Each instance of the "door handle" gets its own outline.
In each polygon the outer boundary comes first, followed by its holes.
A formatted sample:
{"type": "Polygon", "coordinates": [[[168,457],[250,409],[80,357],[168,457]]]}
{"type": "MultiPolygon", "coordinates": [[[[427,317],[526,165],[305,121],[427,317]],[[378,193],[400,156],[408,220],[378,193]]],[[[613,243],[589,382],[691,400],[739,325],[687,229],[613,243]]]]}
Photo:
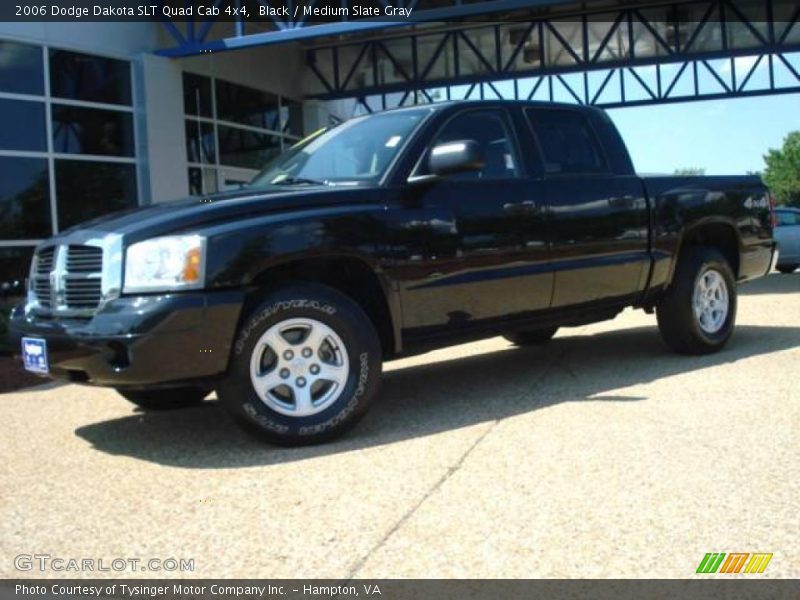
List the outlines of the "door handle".
{"type": "Polygon", "coordinates": [[[515,203],[507,203],[503,205],[504,211],[513,214],[520,214],[534,212],[536,209],[536,202],[528,200],[530,201],[526,201],[515,203]]]}
{"type": "Polygon", "coordinates": [[[636,198],[630,194],[625,196],[616,198],[610,200],[609,205],[613,208],[619,208],[630,209],[635,207],[636,203],[636,198]]]}

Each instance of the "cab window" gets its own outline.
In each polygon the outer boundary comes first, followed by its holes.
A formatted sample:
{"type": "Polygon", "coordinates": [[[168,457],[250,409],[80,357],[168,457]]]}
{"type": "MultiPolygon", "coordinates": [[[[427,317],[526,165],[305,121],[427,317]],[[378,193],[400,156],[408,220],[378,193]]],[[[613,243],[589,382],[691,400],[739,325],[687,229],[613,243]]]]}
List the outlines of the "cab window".
{"type": "Polygon", "coordinates": [[[777,211],[776,213],[777,227],[790,226],[800,224],[800,214],[789,211],[777,211]]]}
{"type": "Polygon", "coordinates": [[[580,174],[609,172],[609,170],[595,135],[584,115],[572,110],[546,108],[548,109],[527,109],[525,113],[535,133],[543,154],[545,172],[551,174],[580,174]]]}
{"type": "Polygon", "coordinates": [[[473,140],[479,145],[486,162],[481,170],[456,174],[449,177],[456,179],[498,179],[519,177],[517,155],[505,112],[501,110],[480,109],[460,113],[447,122],[435,137],[419,170],[419,174],[428,174],[427,158],[432,147],[445,143],[464,140],[473,140]]]}

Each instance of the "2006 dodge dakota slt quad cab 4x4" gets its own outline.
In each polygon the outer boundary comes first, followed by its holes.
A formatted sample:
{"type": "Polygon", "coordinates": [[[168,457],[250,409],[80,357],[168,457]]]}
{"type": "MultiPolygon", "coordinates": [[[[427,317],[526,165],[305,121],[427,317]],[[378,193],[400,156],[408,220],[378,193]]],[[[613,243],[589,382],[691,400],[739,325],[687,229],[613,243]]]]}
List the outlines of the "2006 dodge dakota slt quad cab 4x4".
{"type": "Polygon", "coordinates": [[[193,405],[215,388],[222,404],[240,423],[274,443],[301,444],[331,439],[356,423],[377,394],[383,360],[482,337],[503,335],[516,344],[543,344],[560,328],[612,318],[628,305],[654,311],[666,345],[683,354],[717,352],[732,335],[736,311],[737,283],[767,274],[775,254],[772,232],[774,214],[768,191],[757,177],[637,177],[621,138],[606,114],[596,108],[517,102],[459,102],[401,109],[354,119],[308,137],[266,166],[250,185],[234,192],[150,206],[86,223],[39,245],[32,263],[27,303],[13,310],[10,328],[28,369],[76,382],[113,387],[134,404],[152,409],[193,405]]]}

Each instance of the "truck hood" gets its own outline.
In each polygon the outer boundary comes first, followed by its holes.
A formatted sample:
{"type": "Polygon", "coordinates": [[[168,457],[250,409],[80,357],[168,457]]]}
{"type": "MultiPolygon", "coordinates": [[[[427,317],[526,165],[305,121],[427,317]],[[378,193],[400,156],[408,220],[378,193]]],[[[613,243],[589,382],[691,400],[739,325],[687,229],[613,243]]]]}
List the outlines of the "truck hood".
{"type": "Polygon", "coordinates": [[[377,187],[342,186],[338,187],[297,186],[286,190],[246,189],[160,203],[118,212],[80,224],[61,233],[58,238],[75,238],[90,233],[116,233],[132,240],[192,230],[240,218],[283,212],[318,210],[348,204],[376,204],[381,196],[377,187]]]}

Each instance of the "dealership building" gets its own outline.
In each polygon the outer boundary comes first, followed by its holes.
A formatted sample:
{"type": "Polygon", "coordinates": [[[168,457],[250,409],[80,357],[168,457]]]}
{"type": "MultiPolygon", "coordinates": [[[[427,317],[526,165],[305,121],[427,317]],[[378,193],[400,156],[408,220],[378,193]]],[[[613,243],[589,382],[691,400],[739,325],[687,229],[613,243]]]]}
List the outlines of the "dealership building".
{"type": "Polygon", "coordinates": [[[800,91],[800,26],[794,4],[780,0],[751,1],[735,8],[736,2],[632,1],[495,0],[458,3],[444,0],[399,3],[416,6],[419,22],[374,23],[361,20],[308,23],[230,21],[0,22],[0,284],[8,295],[21,289],[35,244],[76,224],[120,209],[234,188],[248,181],[265,162],[312,131],[358,114],[401,105],[461,98],[523,98],[587,103],[612,107],[800,91]]]}
{"type": "Polygon", "coordinates": [[[302,54],[295,46],[272,46],[184,59],[155,56],[154,51],[171,44],[165,29],[156,22],[116,23],[4,23],[0,23],[0,281],[8,287],[23,279],[35,243],[76,224],[124,208],[225,189],[247,182],[264,162],[300,138],[304,131],[326,122],[328,115],[308,124],[304,123],[302,54]]]}

